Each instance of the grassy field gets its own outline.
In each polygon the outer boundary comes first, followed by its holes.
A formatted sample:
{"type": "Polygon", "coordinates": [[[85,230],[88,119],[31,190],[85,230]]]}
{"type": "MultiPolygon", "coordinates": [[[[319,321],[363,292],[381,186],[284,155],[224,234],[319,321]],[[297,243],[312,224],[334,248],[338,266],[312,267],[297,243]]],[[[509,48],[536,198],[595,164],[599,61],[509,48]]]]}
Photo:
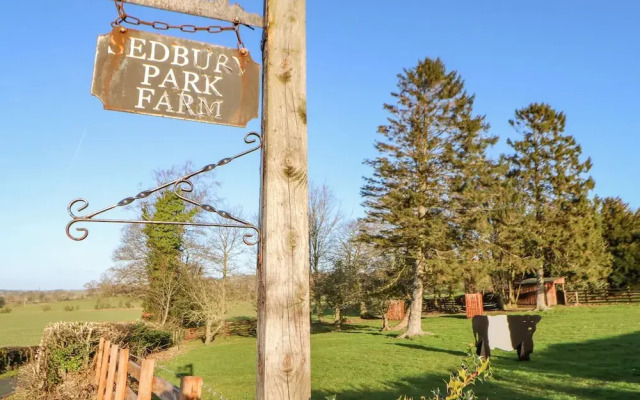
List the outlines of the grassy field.
{"type": "MultiPolygon", "coordinates": [[[[535,334],[535,351],[530,362],[518,362],[515,352],[494,351],[492,361],[494,376],[491,380],[474,388],[480,399],[520,400],[566,399],[595,400],[640,398],[640,306],[619,305],[596,307],[558,307],[544,314],[535,334]]],[[[413,396],[428,395],[437,386],[444,387],[443,382],[464,356],[468,344],[473,341],[470,322],[461,315],[428,317],[423,320],[424,328],[436,335],[409,340],[397,340],[391,335],[378,332],[379,321],[364,321],[346,327],[343,332],[327,331],[328,327],[315,326],[312,338],[312,400],[323,400],[328,394],[337,394],[337,400],[365,399],[369,400],[396,399],[401,393],[413,396]]],[[[178,373],[202,376],[206,385],[232,400],[254,399],[256,347],[255,337],[232,337],[218,340],[208,348],[195,341],[185,346],[182,354],[161,365],[178,373]]],[[[177,384],[178,378],[165,371],[157,372],[177,384]]]]}
{"type": "MultiPolygon", "coordinates": [[[[118,308],[97,310],[93,307],[97,304],[95,298],[82,300],[35,304],[28,304],[23,306],[9,305],[12,310],[10,314],[0,314],[0,347],[7,346],[22,346],[39,344],[44,327],[50,322],[65,321],[93,321],[97,322],[108,321],[130,321],[139,319],[142,311],[138,308],[118,308]],[[65,311],[64,306],[74,306],[74,311],[65,311]],[[49,306],[51,311],[42,311],[49,306]]],[[[110,303],[115,306],[119,304],[119,299],[111,299],[110,303]]]]}

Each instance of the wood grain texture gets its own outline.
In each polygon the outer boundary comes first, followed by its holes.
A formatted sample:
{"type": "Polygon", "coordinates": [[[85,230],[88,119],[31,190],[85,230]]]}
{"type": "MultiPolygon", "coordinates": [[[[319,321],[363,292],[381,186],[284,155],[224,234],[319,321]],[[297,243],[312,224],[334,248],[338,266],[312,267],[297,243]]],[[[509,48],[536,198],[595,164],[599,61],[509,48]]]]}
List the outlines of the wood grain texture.
{"type": "Polygon", "coordinates": [[[180,394],[179,400],[201,400],[202,392],[203,381],[201,377],[187,376],[181,377],[180,394]]]}
{"type": "MultiPolygon", "coordinates": [[[[152,381],[151,389],[152,393],[162,400],[177,400],[179,397],[179,389],[174,386],[169,382],[159,377],[153,376],[152,381]]],[[[129,360],[128,365],[128,372],[131,377],[140,382],[142,375],[142,367],[134,362],[129,360]]]]}
{"type": "Polygon", "coordinates": [[[107,373],[106,384],[105,389],[104,400],[112,400],[116,371],[117,364],[118,354],[119,349],[117,345],[112,345],[109,354],[109,364],[107,373]]]}
{"type": "Polygon", "coordinates": [[[95,376],[94,383],[96,386],[99,384],[101,365],[102,367],[102,355],[104,349],[104,345],[105,339],[101,337],[99,341],[99,346],[96,355],[95,376]]]}
{"type": "MultiPolygon", "coordinates": [[[[239,4],[230,4],[228,0],[191,0],[187,1],[167,0],[123,0],[128,3],[145,6],[210,18],[232,22],[237,18],[238,22],[252,26],[263,27],[263,18],[259,15],[246,12],[239,4]]],[[[140,17],[140,15],[135,16],[140,17]]]]}
{"type": "Polygon", "coordinates": [[[140,372],[138,392],[138,400],[151,400],[152,396],[152,389],[155,360],[149,359],[145,359],[142,363],[140,372]]]}
{"type": "Polygon", "coordinates": [[[262,233],[258,260],[259,293],[258,308],[258,359],[256,383],[256,396],[258,400],[283,400],[287,399],[306,400],[310,398],[310,369],[308,213],[306,97],[306,6],[304,0],[265,0],[266,39],[263,56],[263,161],[261,224],[262,233]]]}
{"type": "Polygon", "coordinates": [[[115,392],[114,400],[125,400],[126,396],[127,383],[128,365],[129,353],[129,349],[120,349],[118,357],[118,361],[115,392]]]}
{"type": "Polygon", "coordinates": [[[108,366],[109,358],[109,354],[111,343],[109,340],[105,340],[103,348],[99,378],[98,391],[97,400],[103,400],[104,396],[104,392],[106,383],[106,378],[108,366]]]}

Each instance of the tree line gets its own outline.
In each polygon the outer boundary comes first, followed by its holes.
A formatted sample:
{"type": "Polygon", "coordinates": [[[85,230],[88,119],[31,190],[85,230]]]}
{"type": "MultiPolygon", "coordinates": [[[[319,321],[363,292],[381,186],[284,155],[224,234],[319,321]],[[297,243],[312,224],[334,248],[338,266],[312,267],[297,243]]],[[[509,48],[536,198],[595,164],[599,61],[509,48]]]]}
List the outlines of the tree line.
{"type": "Polygon", "coordinates": [[[547,309],[543,278],[565,276],[571,288],[617,287],[638,284],[640,231],[639,212],[633,212],[619,199],[593,197],[595,183],[589,172],[593,165],[573,136],[565,132],[567,115],[545,103],[532,103],[516,110],[509,123],[516,135],[506,140],[511,152],[491,159],[487,151],[499,141],[483,115],[473,112],[475,96],[465,91],[463,78],[455,71],[448,71],[440,59],[427,58],[398,75],[397,90],[391,94],[393,102],[386,104],[387,122],[378,128],[379,138],[375,143],[376,157],[364,161],[372,170],[361,189],[366,216],[338,229],[338,218],[325,203],[332,198],[327,187],[310,190],[310,260],[314,307],[319,311],[325,304],[336,307],[336,320],[341,309],[367,303],[381,311],[390,298],[407,298],[409,303],[406,337],[423,334],[420,318],[425,291],[436,294],[471,293],[488,290],[499,292],[506,303],[515,303],[516,282],[528,277],[537,278],[537,310],[547,309]]]}

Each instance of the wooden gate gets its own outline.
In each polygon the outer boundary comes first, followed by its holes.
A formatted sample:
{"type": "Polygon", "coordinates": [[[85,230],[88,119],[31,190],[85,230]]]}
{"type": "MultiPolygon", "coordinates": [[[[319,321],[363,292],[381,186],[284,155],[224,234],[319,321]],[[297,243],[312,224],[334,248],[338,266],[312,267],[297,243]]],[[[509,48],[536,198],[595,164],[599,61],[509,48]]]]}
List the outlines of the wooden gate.
{"type": "Polygon", "coordinates": [[[129,350],[120,348],[101,337],[96,359],[95,384],[98,388],[96,400],[151,400],[153,394],[162,400],[200,400],[203,382],[201,377],[186,376],[181,378],[181,387],[177,388],[165,380],[154,376],[155,359],[144,359],[140,366],[129,359],[129,350]],[[138,383],[137,393],[129,386],[129,377],[138,383]]]}

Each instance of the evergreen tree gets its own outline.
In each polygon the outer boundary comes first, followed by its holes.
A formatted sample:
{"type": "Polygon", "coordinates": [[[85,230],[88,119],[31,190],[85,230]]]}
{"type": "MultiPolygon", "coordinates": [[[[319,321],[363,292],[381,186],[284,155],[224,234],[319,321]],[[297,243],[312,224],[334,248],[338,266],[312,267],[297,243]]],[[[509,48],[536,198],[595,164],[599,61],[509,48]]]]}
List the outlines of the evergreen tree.
{"type": "Polygon", "coordinates": [[[581,160],[581,148],[572,136],[564,134],[566,119],[565,114],[557,111],[547,104],[541,103],[533,103],[527,107],[515,111],[515,119],[509,121],[516,131],[522,135],[520,140],[507,140],[515,152],[510,160],[515,168],[510,172],[522,182],[523,200],[529,216],[524,250],[529,259],[536,264],[535,273],[538,280],[538,288],[536,308],[542,310],[547,308],[543,280],[546,272],[561,270],[561,266],[569,266],[568,260],[578,252],[572,247],[575,242],[575,234],[584,234],[586,227],[581,225],[590,212],[588,193],[595,186],[592,178],[586,176],[591,167],[591,159],[581,160]]]}
{"type": "Polygon", "coordinates": [[[606,198],[599,203],[599,210],[603,223],[603,236],[607,244],[607,251],[612,255],[612,271],[608,278],[609,284],[615,288],[621,288],[640,285],[640,211],[634,212],[619,198],[606,198]]]}
{"type": "MultiPolygon", "coordinates": [[[[160,324],[166,324],[174,305],[179,291],[179,284],[180,274],[183,263],[182,256],[184,240],[184,227],[179,225],[160,225],[148,224],[142,230],[146,240],[147,253],[145,263],[149,288],[147,297],[144,302],[145,310],[153,315],[160,324]]],[[[163,191],[153,203],[144,205],[142,211],[143,220],[186,222],[192,221],[197,212],[196,208],[186,206],[184,202],[172,191],[163,191]]]]}
{"type": "Polygon", "coordinates": [[[531,217],[527,215],[522,188],[522,182],[516,175],[506,173],[510,170],[509,160],[503,156],[495,169],[497,186],[489,215],[489,219],[492,226],[490,240],[492,257],[495,264],[491,273],[491,277],[494,288],[508,304],[515,304],[518,294],[515,286],[515,282],[522,280],[531,269],[531,263],[525,250],[526,237],[529,231],[528,226],[531,217]]]}
{"type": "Polygon", "coordinates": [[[460,121],[449,142],[452,156],[450,168],[451,172],[448,211],[451,217],[454,236],[453,240],[456,251],[454,274],[463,278],[465,292],[474,293],[489,286],[488,274],[494,265],[491,255],[490,238],[492,230],[488,212],[497,193],[497,182],[494,170],[496,166],[487,157],[486,150],[497,142],[498,136],[485,136],[489,126],[484,121],[484,116],[472,116],[474,95],[460,101],[460,108],[457,112],[460,117],[460,121]]]}
{"type": "MultiPolygon", "coordinates": [[[[485,128],[483,118],[471,116],[473,98],[464,91],[463,82],[456,72],[448,72],[440,59],[435,60],[427,58],[419,62],[417,66],[398,75],[398,91],[392,94],[395,104],[385,104],[384,108],[390,113],[387,124],[377,128],[383,139],[375,143],[376,150],[381,154],[376,158],[365,162],[373,168],[373,176],[365,179],[365,184],[361,190],[367,215],[366,221],[380,228],[368,238],[381,248],[391,252],[404,250],[412,267],[413,285],[410,316],[408,328],[403,337],[410,337],[424,334],[421,327],[421,315],[423,299],[423,280],[428,276],[437,276],[446,273],[447,260],[454,256],[456,250],[453,245],[452,216],[449,210],[451,199],[451,183],[454,176],[462,185],[461,175],[455,176],[452,169],[463,149],[454,143],[462,137],[469,137],[468,142],[481,149],[484,144],[475,143],[475,136],[469,135],[485,128]]],[[[463,196],[452,204],[462,203],[463,196]]]]}

